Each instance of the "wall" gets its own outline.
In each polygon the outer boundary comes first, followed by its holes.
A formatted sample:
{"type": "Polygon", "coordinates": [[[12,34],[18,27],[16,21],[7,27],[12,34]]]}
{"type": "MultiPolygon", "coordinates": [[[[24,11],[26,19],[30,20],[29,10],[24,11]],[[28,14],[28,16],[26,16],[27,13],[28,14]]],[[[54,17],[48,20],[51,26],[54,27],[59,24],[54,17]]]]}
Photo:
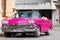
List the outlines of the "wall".
{"type": "Polygon", "coordinates": [[[16,1],[12,0],[7,0],[6,3],[6,16],[12,16],[14,5],[15,3],[14,2],[16,1]]]}
{"type": "Polygon", "coordinates": [[[2,23],[1,25],[2,15],[2,9],[1,4],[1,0],[0,1],[0,34],[2,32],[1,29],[2,23]]]}
{"type": "Polygon", "coordinates": [[[57,9],[58,10],[53,10],[52,13],[52,17],[53,25],[58,25],[59,23],[59,10],[57,9]],[[55,20],[58,19],[58,21],[55,20]]]}
{"type": "Polygon", "coordinates": [[[0,1],[0,14],[2,12],[1,1],[1,0],[0,1]]]}
{"type": "Polygon", "coordinates": [[[59,24],[60,22],[60,7],[58,7],[59,11],[59,24]]]}

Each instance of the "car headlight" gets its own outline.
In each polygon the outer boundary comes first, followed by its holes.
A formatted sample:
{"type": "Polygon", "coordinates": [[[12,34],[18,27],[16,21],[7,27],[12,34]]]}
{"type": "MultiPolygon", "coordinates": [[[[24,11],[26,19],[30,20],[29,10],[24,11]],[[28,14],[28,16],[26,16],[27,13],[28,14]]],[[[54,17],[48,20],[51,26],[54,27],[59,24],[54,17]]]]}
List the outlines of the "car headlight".
{"type": "Polygon", "coordinates": [[[8,21],[7,20],[3,20],[2,23],[4,24],[8,24],[8,21]]]}
{"type": "Polygon", "coordinates": [[[5,29],[8,29],[8,27],[6,26],[2,27],[5,29]]]}
{"type": "Polygon", "coordinates": [[[29,23],[34,23],[34,20],[28,20],[29,23]]]}

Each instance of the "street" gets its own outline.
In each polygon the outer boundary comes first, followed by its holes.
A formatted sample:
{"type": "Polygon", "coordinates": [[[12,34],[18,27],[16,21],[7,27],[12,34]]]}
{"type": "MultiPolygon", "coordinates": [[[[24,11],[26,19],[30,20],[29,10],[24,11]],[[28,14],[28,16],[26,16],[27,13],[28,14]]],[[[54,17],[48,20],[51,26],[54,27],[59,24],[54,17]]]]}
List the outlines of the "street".
{"type": "Polygon", "coordinates": [[[55,28],[51,31],[50,29],[49,33],[50,31],[50,35],[48,36],[47,36],[43,34],[42,33],[40,37],[27,36],[25,37],[12,37],[8,38],[10,37],[5,37],[2,35],[0,35],[0,40],[60,40],[60,27],[53,27],[55,28]]]}

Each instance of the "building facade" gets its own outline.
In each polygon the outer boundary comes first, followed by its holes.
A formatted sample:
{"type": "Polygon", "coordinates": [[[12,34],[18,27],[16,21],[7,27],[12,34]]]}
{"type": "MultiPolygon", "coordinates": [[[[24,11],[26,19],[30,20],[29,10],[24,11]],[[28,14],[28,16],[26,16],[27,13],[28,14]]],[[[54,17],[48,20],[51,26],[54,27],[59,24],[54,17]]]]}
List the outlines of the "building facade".
{"type": "MultiPolygon", "coordinates": [[[[15,9],[19,11],[20,10],[40,10],[40,11],[43,17],[44,16],[45,16],[51,19],[52,19],[53,23],[53,25],[57,25],[58,22],[58,25],[60,21],[60,17],[59,13],[60,15],[59,8],[58,8],[54,5],[57,4],[52,1],[58,1],[56,0],[6,0],[6,16],[10,16],[11,17],[13,13],[13,9],[15,9]]],[[[0,8],[0,10],[1,10],[1,9],[0,8]]]]}
{"type": "Polygon", "coordinates": [[[55,16],[58,16],[58,23],[60,23],[60,0],[53,0],[54,3],[56,7],[57,8],[55,12],[58,12],[54,14],[58,14],[57,13],[59,14],[55,16]]]}
{"type": "Polygon", "coordinates": [[[2,11],[1,0],[0,1],[0,31],[1,33],[1,29],[2,23],[1,25],[2,15],[2,11]]]}

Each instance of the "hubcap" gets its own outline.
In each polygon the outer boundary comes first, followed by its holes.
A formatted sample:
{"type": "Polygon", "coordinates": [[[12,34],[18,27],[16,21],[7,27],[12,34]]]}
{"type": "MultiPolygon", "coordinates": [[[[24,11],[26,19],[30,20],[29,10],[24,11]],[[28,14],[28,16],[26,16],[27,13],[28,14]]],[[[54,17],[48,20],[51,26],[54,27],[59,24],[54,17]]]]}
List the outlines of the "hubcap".
{"type": "Polygon", "coordinates": [[[40,29],[38,27],[37,32],[37,33],[40,37],[40,29]]]}

